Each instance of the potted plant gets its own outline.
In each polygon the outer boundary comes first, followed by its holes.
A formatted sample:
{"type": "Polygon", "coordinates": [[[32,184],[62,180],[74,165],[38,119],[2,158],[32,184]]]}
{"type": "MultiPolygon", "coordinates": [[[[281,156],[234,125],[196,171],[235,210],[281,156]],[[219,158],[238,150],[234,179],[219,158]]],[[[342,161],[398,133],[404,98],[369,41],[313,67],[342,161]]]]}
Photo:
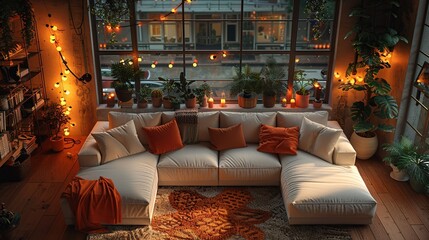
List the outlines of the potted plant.
{"type": "Polygon", "coordinates": [[[365,93],[363,99],[359,99],[352,104],[351,109],[351,118],[354,122],[351,142],[357,153],[357,157],[361,159],[368,159],[377,151],[378,145],[376,130],[387,132],[394,132],[394,126],[384,123],[390,119],[396,119],[398,115],[398,106],[394,97],[390,95],[391,87],[387,80],[376,76],[380,70],[391,67],[387,57],[394,47],[399,41],[408,42],[405,38],[399,35],[397,31],[390,26],[389,21],[376,21],[382,17],[386,19],[396,18],[397,14],[394,12],[399,6],[398,2],[390,1],[386,2],[378,0],[371,4],[365,5],[352,10],[350,16],[359,18],[354,28],[347,34],[345,38],[354,35],[353,46],[355,53],[354,61],[349,64],[346,73],[347,81],[339,86],[343,91],[348,91],[352,90],[365,93]],[[359,77],[359,70],[363,76],[359,77]]]}
{"type": "Polygon", "coordinates": [[[180,75],[180,79],[177,83],[176,81],[175,84],[176,93],[180,94],[180,97],[184,99],[186,107],[189,108],[195,108],[196,104],[196,97],[193,91],[190,87],[191,84],[195,82],[195,80],[193,80],[187,81],[185,76],[183,72],[181,72],[180,75]]]}
{"type": "Polygon", "coordinates": [[[162,90],[158,89],[153,89],[151,93],[151,97],[152,105],[153,107],[157,108],[161,107],[162,103],[162,97],[163,93],[162,90]]]}
{"type": "Polygon", "coordinates": [[[411,140],[403,136],[399,142],[395,142],[391,144],[384,144],[383,149],[389,154],[383,158],[383,161],[391,166],[392,170],[390,174],[391,178],[392,178],[398,181],[409,181],[409,176],[406,170],[407,164],[408,166],[407,160],[403,157],[406,155],[411,155],[416,153],[417,149],[411,141],[411,140]]]}
{"type": "Polygon", "coordinates": [[[409,155],[403,155],[402,158],[407,161],[406,168],[407,172],[410,177],[410,184],[414,191],[421,193],[426,192],[429,185],[429,154],[425,153],[421,153],[420,150],[423,151],[423,149],[419,149],[419,151],[409,155]]]}
{"type": "Polygon", "coordinates": [[[313,82],[314,92],[314,96],[313,107],[316,108],[321,108],[323,103],[322,99],[321,98],[323,88],[321,84],[317,81],[317,80],[313,82]]]}
{"type": "Polygon", "coordinates": [[[267,59],[266,64],[261,71],[261,75],[263,99],[263,103],[264,107],[270,108],[274,106],[276,102],[276,98],[279,94],[285,90],[282,80],[285,76],[284,69],[278,64],[274,58],[271,57],[267,59]]]}
{"type": "Polygon", "coordinates": [[[125,59],[113,64],[112,64],[111,68],[112,76],[116,79],[111,83],[111,87],[115,89],[116,94],[119,101],[124,102],[129,102],[132,98],[133,88],[132,81],[139,78],[141,71],[139,70],[135,70],[132,64],[134,63],[129,59],[125,59]]]}
{"type": "Polygon", "coordinates": [[[231,83],[230,90],[230,96],[234,96],[238,95],[238,105],[243,108],[252,108],[256,107],[257,101],[257,94],[261,92],[261,88],[260,73],[252,71],[250,67],[246,64],[240,73],[240,68],[236,67],[235,70],[236,74],[233,78],[233,82],[231,83]]]}
{"type": "Polygon", "coordinates": [[[302,108],[307,108],[309,104],[310,96],[310,88],[313,84],[314,81],[309,79],[305,79],[306,75],[304,71],[305,70],[296,70],[294,74],[294,86],[295,94],[296,106],[302,108]]]}
{"type": "Polygon", "coordinates": [[[44,106],[42,113],[42,119],[45,124],[49,127],[50,143],[51,149],[56,152],[61,152],[64,148],[64,137],[60,133],[64,125],[70,123],[70,117],[65,114],[65,107],[57,103],[51,102],[44,106]]]}
{"type": "Polygon", "coordinates": [[[159,80],[161,80],[163,84],[163,91],[165,95],[163,97],[163,104],[164,108],[169,109],[173,109],[172,100],[173,99],[176,97],[172,95],[175,90],[175,83],[174,79],[167,79],[160,77],[159,76],[159,80]]]}
{"type": "Polygon", "coordinates": [[[142,85],[138,94],[138,100],[137,107],[140,108],[146,108],[147,106],[148,100],[147,100],[150,95],[151,97],[151,92],[152,94],[150,87],[147,85],[142,85]]]}
{"type": "Polygon", "coordinates": [[[13,36],[12,38],[14,32],[10,25],[10,21],[12,17],[17,16],[21,19],[23,27],[21,33],[27,47],[30,46],[31,42],[34,38],[35,34],[34,13],[33,13],[31,1],[27,0],[17,0],[13,1],[1,1],[2,10],[0,12],[0,51],[7,57],[9,57],[9,52],[13,50],[16,46],[13,41],[13,36]]]}
{"type": "Polygon", "coordinates": [[[5,203],[3,203],[1,204],[0,215],[0,232],[7,232],[15,228],[16,228],[20,221],[21,216],[20,215],[19,213],[15,213],[7,209],[6,208],[5,203]]]}
{"type": "Polygon", "coordinates": [[[205,82],[198,87],[194,89],[194,92],[197,98],[197,101],[201,108],[202,107],[207,107],[207,101],[208,97],[211,92],[211,88],[209,84],[208,84],[204,81],[205,82]]]}

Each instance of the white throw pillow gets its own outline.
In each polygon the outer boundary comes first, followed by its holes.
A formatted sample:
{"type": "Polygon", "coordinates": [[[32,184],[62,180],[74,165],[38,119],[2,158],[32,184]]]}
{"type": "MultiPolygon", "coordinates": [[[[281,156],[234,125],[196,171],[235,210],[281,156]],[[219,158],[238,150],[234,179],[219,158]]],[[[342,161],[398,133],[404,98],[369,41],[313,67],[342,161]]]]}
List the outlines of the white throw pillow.
{"type": "Polygon", "coordinates": [[[310,153],[328,162],[333,163],[332,157],[335,146],[342,132],[342,129],[334,129],[312,121],[305,117],[304,118],[300,127],[299,149],[310,153]]]}
{"type": "Polygon", "coordinates": [[[288,128],[296,126],[301,126],[304,117],[305,117],[312,121],[316,122],[325,126],[327,125],[329,114],[327,111],[318,111],[316,112],[277,112],[277,127],[283,127],[288,128]]]}
{"type": "Polygon", "coordinates": [[[110,129],[105,132],[96,132],[92,133],[92,135],[96,141],[100,149],[101,153],[101,164],[103,164],[119,158],[124,157],[145,151],[145,149],[138,139],[135,126],[133,120],[131,120],[124,125],[114,128],[110,129]]]}
{"type": "Polygon", "coordinates": [[[143,127],[148,127],[157,126],[161,124],[161,118],[162,112],[152,113],[138,113],[140,114],[133,113],[113,112],[109,112],[108,117],[109,125],[109,129],[117,127],[123,125],[133,119],[136,129],[138,138],[142,144],[148,144],[148,142],[143,131],[143,127]]]}

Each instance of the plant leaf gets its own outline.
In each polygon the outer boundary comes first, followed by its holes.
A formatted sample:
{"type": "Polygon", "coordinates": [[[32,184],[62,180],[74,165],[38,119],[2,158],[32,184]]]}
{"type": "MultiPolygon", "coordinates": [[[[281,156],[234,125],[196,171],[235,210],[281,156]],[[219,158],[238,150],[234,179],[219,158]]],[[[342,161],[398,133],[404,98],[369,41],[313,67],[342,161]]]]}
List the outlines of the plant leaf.
{"type": "Polygon", "coordinates": [[[376,126],[373,124],[369,122],[359,122],[355,124],[354,123],[353,128],[356,133],[362,133],[366,132],[373,131],[376,129],[376,126]]]}
{"type": "Polygon", "coordinates": [[[374,110],[374,115],[382,119],[395,119],[398,115],[398,106],[395,99],[392,96],[388,95],[380,95],[372,98],[376,106],[374,110]]]}
{"type": "Polygon", "coordinates": [[[395,127],[391,125],[385,124],[379,124],[377,128],[379,130],[385,132],[393,132],[395,129],[395,127]]]}
{"type": "Polygon", "coordinates": [[[351,117],[353,121],[358,122],[363,122],[367,120],[371,114],[371,108],[370,106],[366,106],[363,101],[357,101],[359,102],[354,102],[352,106],[351,107],[351,117]]]}
{"type": "Polygon", "coordinates": [[[372,91],[376,94],[381,95],[389,95],[391,88],[390,84],[384,79],[382,78],[375,78],[374,80],[370,81],[367,82],[368,86],[370,86],[372,91]]]}

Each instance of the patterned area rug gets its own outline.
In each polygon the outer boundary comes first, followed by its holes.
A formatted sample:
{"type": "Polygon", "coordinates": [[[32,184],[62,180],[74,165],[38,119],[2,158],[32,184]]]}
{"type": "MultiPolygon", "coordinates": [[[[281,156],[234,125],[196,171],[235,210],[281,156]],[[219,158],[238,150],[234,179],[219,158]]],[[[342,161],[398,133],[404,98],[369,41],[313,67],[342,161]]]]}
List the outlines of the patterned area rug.
{"type": "Polygon", "coordinates": [[[245,239],[352,239],[345,226],[292,226],[288,225],[286,212],[279,187],[242,187],[238,188],[218,187],[159,187],[157,196],[154,215],[151,226],[107,226],[111,233],[88,235],[88,240],[111,239],[208,239],[217,240],[230,239],[234,240],[245,239]]]}

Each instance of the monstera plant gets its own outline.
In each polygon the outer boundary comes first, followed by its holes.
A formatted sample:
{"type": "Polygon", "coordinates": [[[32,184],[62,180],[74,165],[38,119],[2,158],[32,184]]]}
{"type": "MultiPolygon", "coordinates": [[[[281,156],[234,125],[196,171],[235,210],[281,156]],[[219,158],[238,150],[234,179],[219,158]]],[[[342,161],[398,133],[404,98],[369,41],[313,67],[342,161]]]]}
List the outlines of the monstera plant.
{"type": "MultiPolygon", "coordinates": [[[[358,157],[362,159],[371,157],[376,151],[378,144],[374,130],[379,130],[387,132],[391,132],[395,129],[393,125],[387,123],[389,119],[396,119],[398,115],[398,106],[396,100],[391,94],[391,87],[387,80],[377,76],[380,70],[387,69],[391,67],[389,63],[389,57],[395,46],[401,41],[407,43],[406,39],[398,34],[398,31],[393,28],[393,21],[378,21],[381,19],[394,19],[398,17],[396,12],[399,7],[398,1],[393,0],[378,0],[374,1],[363,1],[361,6],[352,10],[349,16],[359,18],[354,27],[345,37],[355,36],[352,42],[355,53],[354,61],[349,64],[346,73],[347,81],[339,86],[344,91],[355,90],[353,91],[363,92],[363,99],[359,99],[352,104],[351,111],[351,118],[354,123],[353,127],[354,133],[351,140],[355,147],[360,144],[354,144],[354,139],[361,137],[373,139],[373,149],[366,154],[360,154],[356,148],[358,157]],[[358,71],[363,73],[364,77],[359,77],[358,71]]],[[[368,146],[364,144],[365,151],[369,150],[368,146]]]]}

